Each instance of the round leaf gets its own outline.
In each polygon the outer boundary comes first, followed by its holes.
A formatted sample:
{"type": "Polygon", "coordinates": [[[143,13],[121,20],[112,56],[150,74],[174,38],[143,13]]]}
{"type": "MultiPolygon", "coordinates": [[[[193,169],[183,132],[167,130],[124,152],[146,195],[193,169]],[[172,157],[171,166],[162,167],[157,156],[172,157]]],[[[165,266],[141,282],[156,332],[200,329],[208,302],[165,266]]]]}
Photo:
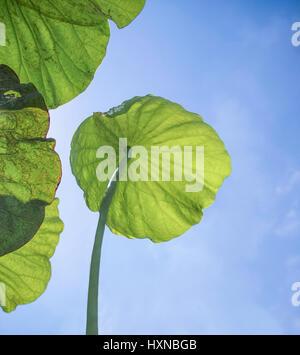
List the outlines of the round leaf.
{"type": "MultiPolygon", "coordinates": [[[[83,189],[86,202],[89,208],[94,211],[98,211],[103,197],[107,188],[108,181],[100,181],[97,177],[97,170],[102,159],[97,158],[99,147],[109,146],[114,149],[118,161],[120,153],[119,148],[120,138],[126,138],[129,148],[140,146],[147,150],[147,157],[140,157],[140,166],[149,168],[145,176],[137,181],[119,181],[108,214],[107,224],[114,233],[126,236],[130,238],[149,238],[155,242],[167,241],[182,234],[193,225],[197,224],[201,220],[204,208],[208,207],[215,200],[216,194],[225,179],[231,172],[231,161],[223,143],[213,128],[206,124],[200,116],[187,111],[179,105],[159,97],[149,96],[143,97],[137,97],[106,113],[96,113],[83,122],[73,137],[71,155],[71,165],[78,184],[83,189]],[[153,147],[160,148],[166,148],[179,147],[182,153],[186,147],[191,147],[195,151],[199,146],[202,150],[204,161],[204,176],[203,185],[200,191],[190,192],[192,172],[197,165],[197,157],[195,152],[190,162],[187,170],[190,174],[185,174],[180,181],[173,180],[167,181],[153,181],[149,170],[156,170],[161,178],[164,172],[161,164],[152,167],[153,160],[151,153],[153,147]]],[[[175,171],[178,161],[170,157],[170,167],[175,171]]],[[[180,165],[182,172],[188,163],[188,159],[183,159],[180,165]]],[[[135,159],[130,159],[128,163],[128,170],[135,159]]]]}

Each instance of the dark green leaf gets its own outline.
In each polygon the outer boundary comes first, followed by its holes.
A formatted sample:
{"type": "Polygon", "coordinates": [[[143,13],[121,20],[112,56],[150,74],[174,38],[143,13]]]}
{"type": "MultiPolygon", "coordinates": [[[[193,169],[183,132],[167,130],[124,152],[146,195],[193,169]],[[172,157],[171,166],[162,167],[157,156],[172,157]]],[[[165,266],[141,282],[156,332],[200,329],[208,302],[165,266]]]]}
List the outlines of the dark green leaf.
{"type": "Polygon", "coordinates": [[[38,201],[31,201],[24,204],[12,196],[0,196],[0,257],[18,249],[32,239],[40,227],[44,219],[45,213],[45,203],[38,201]]]}

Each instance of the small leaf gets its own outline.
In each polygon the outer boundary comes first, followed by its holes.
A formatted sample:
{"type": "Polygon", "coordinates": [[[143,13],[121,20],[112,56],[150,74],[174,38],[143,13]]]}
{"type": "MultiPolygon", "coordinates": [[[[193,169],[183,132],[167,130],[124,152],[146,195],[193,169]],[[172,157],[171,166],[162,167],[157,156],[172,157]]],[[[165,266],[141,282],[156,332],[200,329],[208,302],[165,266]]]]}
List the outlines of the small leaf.
{"type": "Polygon", "coordinates": [[[36,200],[25,203],[21,202],[12,196],[0,196],[0,257],[18,249],[32,239],[40,227],[44,219],[45,213],[45,203],[36,200]]]}
{"type": "Polygon", "coordinates": [[[32,82],[43,96],[49,109],[57,107],[68,102],[85,90],[92,80],[96,70],[101,63],[105,55],[110,33],[108,18],[112,18],[117,23],[119,27],[123,27],[132,21],[144,7],[144,0],[74,0],[54,1],[26,0],[0,0],[0,21],[6,25],[6,46],[0,46],[0,62],[9,66],[16,72],[22,82],[32,82]]]}
{"type": "MultiPolygon", "coordinates": [[[[149,238],[155,242],[166,241],[181,235],[193,225],[197,224],[201,220],[204,208],[208,207],[215,200],[216,194],[225,179],[231,172],[231,161],[223,143],[213,128],[206,124],[199,115],[188,112],[179,105],[166,100],[162,98],[149,95],[145,97],[137,97],[104,114],[95,114],[82,123],[73,137],[71,155],[71,165],[78,184],[83,190],[87,205],[93,211],[99,211],[100,204],[107,189],[108,181],[99,181],[96,174],[101,161],[97,156],[97,152],[100,147],[108,146],[114,149],[118,161],[120,154],[119,148],[120,138],[126,138],[128,147],[140,146],[146,149],[147,156],[139,158],[140,166],[149,168],[138,181],[119,181],[108,214],[107,224],[114,233],[126,236],[130,238],[149,238]],[[166,148],[179,147],[182,153],[186,147],[191,147],[194,152],[187,170],[189,174],[184,175],[178,182],[174,178],[169,181],[152,181],[151,173],[153,160],[151,156],[152,147],[166,148]],[[204,179],[202,188],[194,192],[187,192],[187,185],[191,191],[193,172],[197,164],[196,147],[203,148],[204,160],[204,179]]],[[[162,166],[154,165],[154,169],[161,176],[165,172],[162,166]]],[[[176,162],[174,157],[170,162],[170,166],[175,171],[176,162]]],[[[128,167],[135,162],[131,158],[128,163],[128,167]]],[[[115,171],[110,171],[109,179],[115,171]]],[[[180,163],[181,171],[184,167],[180,163]]]]}
{"type": "Polygon", "coordinates": [[[15,252],[0,257],[0,283],[5,284],[6,294],[6,306],[1,308],[6,312],[12,312],[18,305],[31,303],[37,299],[45,290],[50,279],[51,273],[51,265],[49,260],[53,255],[58,242],[60,233],[63,231],[63,222],[59,219],[58,208],[59,199],[55,199],[53,203],[45,208],[45,219],[39,230],[32,240],[15,252]]]}

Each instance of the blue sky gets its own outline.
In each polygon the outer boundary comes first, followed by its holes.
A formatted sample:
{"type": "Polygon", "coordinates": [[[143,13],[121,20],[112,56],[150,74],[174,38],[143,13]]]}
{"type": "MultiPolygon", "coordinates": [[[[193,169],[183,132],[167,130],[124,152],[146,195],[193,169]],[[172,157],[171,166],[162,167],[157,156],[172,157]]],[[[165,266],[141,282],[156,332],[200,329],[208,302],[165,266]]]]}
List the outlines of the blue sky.
{"type": "Polygon", "coordinates": [[[171,242],[157,245],[145,240],[130,240],[106,232],[103,248],[100,288],[100,327],[103,334],[242,334],[247,333],[300,334],[300,308],[293,307],[291,285],[300,280],[300,154],[299,146],[300,118],[299,82],[300,78],[300,47],[293,47],[291,43],[293,22],[300,21],[300,4],[298,0],[214,0],[208,1],[188,0],[148,0],[143,13],[128,27],[120,31],[112,24],[112,34],[106,57],[89,88],[70,103],[51,112],[51,128],[49,136],[57,138],[57,150],[63,162],[63,179],[58,192],[61,216],[65,225],[57,251],[52,259],[53,275],[46,292],[34,304],[19,307],[11,314],[0,313],[0,334],[84,334],[85,328],[86,300],[90,257],[98,215],[87,209],[82,194],[70,171],[69,158],[71,138],[81,121],[95,111],[105,111],[136,95],[155,94],[182,104],[186,109],[198,113],[218,131],[232,158],[233,173],[220,190],[215,203],[205,211],[202,222],[171,242]]]}

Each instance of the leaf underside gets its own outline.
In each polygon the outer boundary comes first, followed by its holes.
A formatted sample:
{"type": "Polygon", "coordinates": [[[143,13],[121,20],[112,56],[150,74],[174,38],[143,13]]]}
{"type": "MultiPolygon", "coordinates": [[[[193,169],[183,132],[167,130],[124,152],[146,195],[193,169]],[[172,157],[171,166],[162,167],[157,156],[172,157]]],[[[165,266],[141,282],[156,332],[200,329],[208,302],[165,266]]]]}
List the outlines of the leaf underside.
{"type": "Polygon", "coordinates": [[[105,55],[110,33],[108,18],[112,19],[120,27],[126,26],[137,16],[144,6],[145,0],[66,0],[62,1],[18,0],[0,0],[0,21],[6,25],[6,46],[0,48],[0,63],[10,66],[16,73],[22,82],[32,82],[42,94],[49,109],[57,107],[68,102],[85,90],[92,80],[96,70],[101,63],[105,55]]]}
{"type": "MultiPolygon", "coordinates": [[[[149,95],[145,97],[137,97],[124,103],[120,107],[113,109],[106,114],[95,114],[83,122],[73,137],[71,155],[71,165],[78,184],[84,192],[85,199],[88,206],[92,211],[98,211],[101,202],[107,188],[108,181],[102,182],[97,179],[96,172],[100,160],[96,158],[96,151],[103,146],[112,146],[117,153],[117,161],[119,154],[119,138],[127,138],[129,147],[142,146],[146,148],[150,158],[151,146],[179,146],[183,150],[186,145],[195,148],[203,145],[205,166],[204,173],[204,189],[199,192],[186,192],[186,185],[190,183],[184,177],[182,181],[152,181],[149,175],[149,181],[119,181],[116,190],[108,215],[107,224],[114,233],[132,238],[149,238],[155,242],[164,242],[181,235],[193,225],[199,223],[203,214],[203,209],[211,205],[215,198],[217,192],[224,180],[231,172],[231,161],[223,143],[213,128],[206,124],[200,116],[189,112],[180,106],[162,98],[149,95]]],[[[150,173],[151,165],[150,160],[145,163],[150,173]]],[[[195,166],[195,154],[191,165],[195,166]]],[[[156,168],[161,172],[161,166],[156,168]]]]}

